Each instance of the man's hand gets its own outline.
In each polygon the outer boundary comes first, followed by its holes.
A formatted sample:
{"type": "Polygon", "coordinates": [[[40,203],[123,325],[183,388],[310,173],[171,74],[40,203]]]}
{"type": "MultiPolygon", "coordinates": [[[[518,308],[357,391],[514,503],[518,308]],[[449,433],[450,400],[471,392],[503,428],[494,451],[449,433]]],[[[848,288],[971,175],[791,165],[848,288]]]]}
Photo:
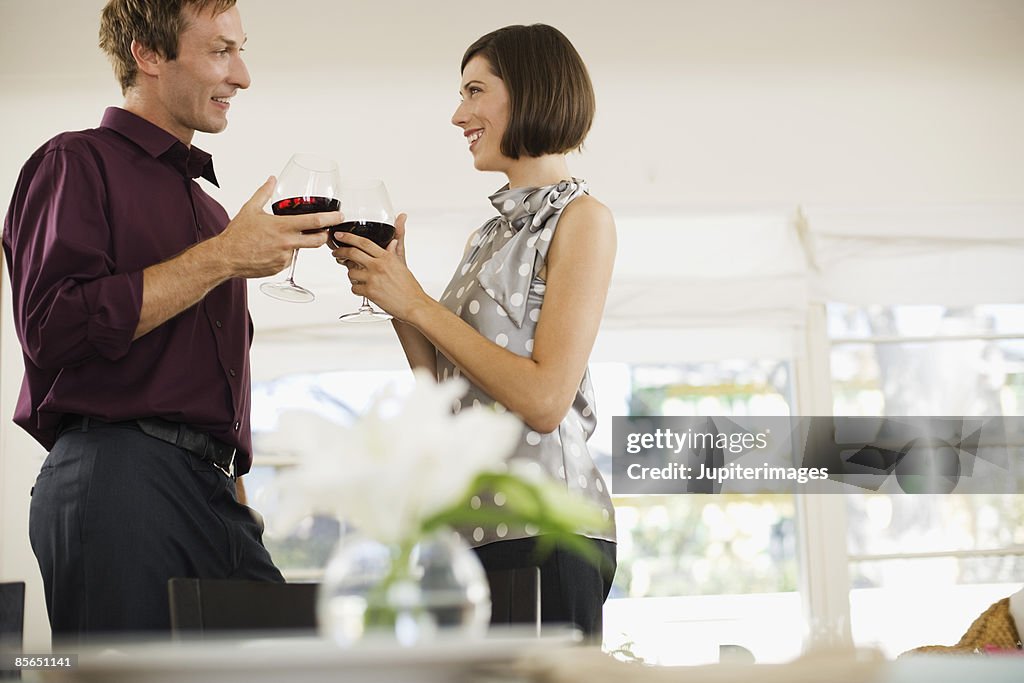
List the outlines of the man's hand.
{"type": "Polygon", "coordinates": [[[263,207],[272,196],[276,180],[272,175],[243,206],[221,234],[215,238],[218,248],[217,252],[230,273],[229,277],[251,278],[269,276],[281,271],[289,264],[294,250],[301,248],[315,248],[325,244],[327,236],[324,228],[342,223],[343,217],[341,212],[316,213],[297,216],[275,216],[264,211],[263,207]]]}

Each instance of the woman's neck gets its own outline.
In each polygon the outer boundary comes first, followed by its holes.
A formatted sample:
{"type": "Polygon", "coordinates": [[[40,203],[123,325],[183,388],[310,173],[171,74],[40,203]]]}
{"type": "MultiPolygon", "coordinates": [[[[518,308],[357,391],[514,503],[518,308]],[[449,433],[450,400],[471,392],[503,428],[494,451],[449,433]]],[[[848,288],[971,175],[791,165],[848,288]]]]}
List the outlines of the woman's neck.
{"type": "Polygon", "coordinates": [[[559,154],[552,154],[539,157],[522,157],[513,161],[505,172],[509,182],[510,189],[522,187],[534,187],[555,184],[564,179],[569,179],[570,175],[565,155],[559,154]]]}

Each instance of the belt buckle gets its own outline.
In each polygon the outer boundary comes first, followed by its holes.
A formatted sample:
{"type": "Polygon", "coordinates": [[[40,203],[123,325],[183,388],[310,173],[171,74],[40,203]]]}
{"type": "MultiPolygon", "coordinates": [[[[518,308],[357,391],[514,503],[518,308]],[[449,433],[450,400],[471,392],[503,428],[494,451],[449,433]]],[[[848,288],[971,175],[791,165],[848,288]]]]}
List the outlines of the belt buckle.
{"type": "Polygon", "coordinates": [[[204,447],[203,460],[208,462],[231,479],[236,479],[232,473],[234,462],[234,458],[238,450],[220,442],[211,437],[208,437],[204,447]],[[221,464],[222,458],[220,457],[223,452],[228,455],[226,464],[221,464]]]}
{"type": "Polygon", "coordinates": [[[230,448],[230,456],[226,465],[222,465],[214,461],[211,461],[216,468],[225,474],[228,478],[233,480],[237,478],[233,475],[235,461],[235,457],[237,453],[237,449],[233,448],[230,448]]]}

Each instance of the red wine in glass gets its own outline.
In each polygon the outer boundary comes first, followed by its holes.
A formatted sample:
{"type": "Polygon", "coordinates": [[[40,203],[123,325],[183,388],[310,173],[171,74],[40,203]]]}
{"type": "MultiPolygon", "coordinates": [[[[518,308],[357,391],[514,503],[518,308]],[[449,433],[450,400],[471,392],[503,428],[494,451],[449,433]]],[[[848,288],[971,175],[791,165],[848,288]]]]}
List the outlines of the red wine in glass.
{"type": "MultiPolygon", "coordinates": [[[[340,232],[348,232],[371,240],[378,246],[385,249],[395,236],[395,216],[385,184],[380,179],[350,179],[342,183],[339,197],[346,222],[329,229],[329,240],[335,248],[339,245],[336,238],[340,232]]],[[[391,315],[387,312],[375,309],[364,295],[360,308],[356,311],[340,316],[340,320],[347,323],[373,322],[391,319],[391,315]]]]}
{"type": "Polygon", "coordinates": [[[382,248],[386,249],[388,244],[394,239],[395,227],[387,223],[372,221],[345,221],[339,225],[329,228],[329,240],[333,249],[342,245],[336,240],[336,233],[347,232],[369,239],[382,248]]]}
{"type": "MultiPolygon", "coordinates": [[[[340,209],[340,200],[318,196],[310,197],[295,197],[283,199],[271,205],[272,211],[275,215],[284,216],[304,215],[314,213],[337,211],[340,209]]],[[[330,228],[304,230],[302,234],[310,234],[324,231],[330,228]]]]}
{"type": "MultiPolygon", "coordinates": [[[[339,210],[340,204],[339,190],[340,178],[336,162],[319,156],[306,154],[296,154],[291,157],[279,176],[272,197],[271,210],[277,216],[293,216],[339,210]]],[[[260,290],[271,297],[292,302],[311,302],[315,297],[311,291],[297,284],[294,279],[297,249],[293,255],[284,280],[261,283],[260,290]]],[[[324,229],[303,230],[304,233],[317,233],[324,229]]]]}

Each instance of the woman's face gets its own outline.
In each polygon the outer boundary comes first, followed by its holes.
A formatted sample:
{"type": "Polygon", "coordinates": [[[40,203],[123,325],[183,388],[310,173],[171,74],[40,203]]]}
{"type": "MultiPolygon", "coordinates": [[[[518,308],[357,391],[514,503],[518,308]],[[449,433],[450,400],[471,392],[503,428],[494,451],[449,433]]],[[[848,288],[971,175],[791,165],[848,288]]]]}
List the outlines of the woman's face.
{"type": "Polygon", "coordinates": [[[460,92],[463,100],[452,117],[452,123],[463,129],[477,171],[504,171],[511,160],[501,153],[500,146],[508,123],[510,105],[508,91],[503,81],[492,73],[489,62],[482,56],[476,55],[465,65],[460,92]]]}

